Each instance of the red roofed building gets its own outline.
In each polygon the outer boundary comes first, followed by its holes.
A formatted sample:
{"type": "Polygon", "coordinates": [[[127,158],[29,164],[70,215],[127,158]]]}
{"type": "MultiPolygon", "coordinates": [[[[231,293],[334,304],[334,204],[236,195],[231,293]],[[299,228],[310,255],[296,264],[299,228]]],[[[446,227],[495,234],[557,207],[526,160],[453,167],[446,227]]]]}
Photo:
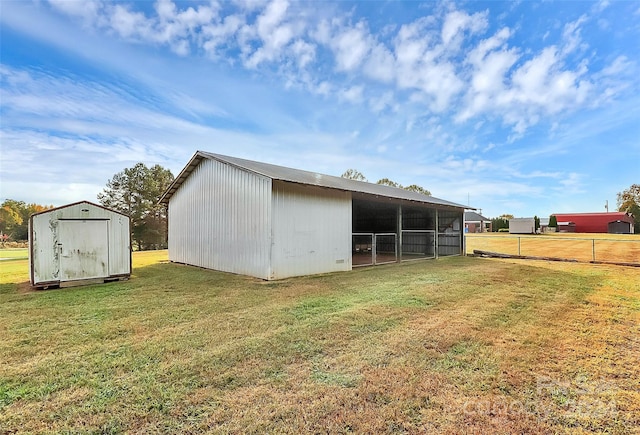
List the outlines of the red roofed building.
{"type": "Polygon", "coordinates": [[[568,213],[554,214],[559,224],[558,228],[561,230],[561,223],[575,223],[575,232],[582,233],[634,233],[634,221],[633,217],[630,213],[618,212],[604,212],[602,213],[568,213]]]}

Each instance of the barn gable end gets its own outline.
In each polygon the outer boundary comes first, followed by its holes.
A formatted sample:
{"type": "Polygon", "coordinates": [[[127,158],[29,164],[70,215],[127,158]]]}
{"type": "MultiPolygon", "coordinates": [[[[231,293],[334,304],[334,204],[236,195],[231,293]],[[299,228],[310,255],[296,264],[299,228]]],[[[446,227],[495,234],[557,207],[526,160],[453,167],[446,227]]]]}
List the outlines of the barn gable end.
{"type": "Polygon", "coordinates": [[[212,159],[206,159],[201,161],[173,194],[169,203],[168,215],[169,227],[169,257],[170,261],[198,266],[223,271],[253,276],[265,279],[270,278],[271,220],[271,179],[212,159]]]}

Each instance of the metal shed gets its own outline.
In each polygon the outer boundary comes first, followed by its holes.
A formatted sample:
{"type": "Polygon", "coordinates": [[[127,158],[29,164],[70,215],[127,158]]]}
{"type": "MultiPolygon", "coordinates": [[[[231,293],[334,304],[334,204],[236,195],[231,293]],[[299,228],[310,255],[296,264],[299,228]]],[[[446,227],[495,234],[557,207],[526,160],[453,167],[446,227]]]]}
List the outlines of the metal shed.
{"type": "Polygon", "coordinates": [[[37,213],[31,216],[29,222],[29,253],[30,279],[32,286],[39,287],[59,286],[64,287],[106,281],[126,279],[131,275],[130,217],[87,201],[82,201],[37,213]]]}
{"type": "Polygon", "coordinates": [[[267,280],[327,272],[352,270],[352,267],[450,255],[460,255],[464,252],[462,232],[465,206],[403,189],[352,180],[232,157],[198,151],[172,183],[159,201],[168,204],[169,261],[252,276],[267,280]]]}
{"type": "Polygon", "coordinates": [[[633,234],[633,225],[629,222],[620,220],[616,220],[608,223],[608,233],[615,234],[633,234]]]}
{"type": "Polygon", "coordinates": [[[535,234],[535,220],[532,216],[532,218],[515,218],[509,219],[509,233],[514,234],[535,234]]]}

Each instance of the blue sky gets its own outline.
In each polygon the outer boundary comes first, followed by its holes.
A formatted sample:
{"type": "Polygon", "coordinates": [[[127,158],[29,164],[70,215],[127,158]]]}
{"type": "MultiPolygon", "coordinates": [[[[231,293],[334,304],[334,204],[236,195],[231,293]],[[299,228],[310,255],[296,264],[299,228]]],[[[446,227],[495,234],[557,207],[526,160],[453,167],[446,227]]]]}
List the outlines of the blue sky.
{"type": "Polygon", "coordinates": [[[488,218],[507,213],[517,216],[547,216],[552,213],[604,211],[605,200],[613,211],[617,193],[640,181],[640,2],[397,2],[300,2],[248,0],[214,2],[42,1],[7,1],[0,3],[0,137],[2,150],[0,198],[58,205],[85,199],[93,201],[114,174],[141,161],[148,165],[159,164],[177,174],[197,149],[339,176],[350,167],[358,170],[373,182],[386,177],[405,185],[418,184],[430,190],[434,196],[479,208],[488,218]]]}

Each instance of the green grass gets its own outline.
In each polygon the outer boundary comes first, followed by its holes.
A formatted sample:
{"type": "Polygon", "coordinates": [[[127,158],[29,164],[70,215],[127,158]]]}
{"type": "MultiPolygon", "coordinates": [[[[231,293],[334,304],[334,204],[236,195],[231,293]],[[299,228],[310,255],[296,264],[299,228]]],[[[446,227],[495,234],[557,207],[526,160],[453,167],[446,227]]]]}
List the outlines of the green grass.
{"type": "Polygon", "coordinates": [[[608,266],[515,262],[457,257],[269,282],[166,262],[166,251],[134,253],[134,269],[131,281],[44,291],[29,290],[26,260],[0,263],[0,431],[27,433],[192,433],[409,432],[586,433],[590,432],[627,433],[640,425],[640,394],[638,388],[640,269],[608,266]]]}
{"type": "Polygon", "coordinates": [[[28,248],[8,248],[6,249],[0,249],[0,260],[9,261],[5,259],[15,260],[16,259],[28,259],[28,248]]]}

